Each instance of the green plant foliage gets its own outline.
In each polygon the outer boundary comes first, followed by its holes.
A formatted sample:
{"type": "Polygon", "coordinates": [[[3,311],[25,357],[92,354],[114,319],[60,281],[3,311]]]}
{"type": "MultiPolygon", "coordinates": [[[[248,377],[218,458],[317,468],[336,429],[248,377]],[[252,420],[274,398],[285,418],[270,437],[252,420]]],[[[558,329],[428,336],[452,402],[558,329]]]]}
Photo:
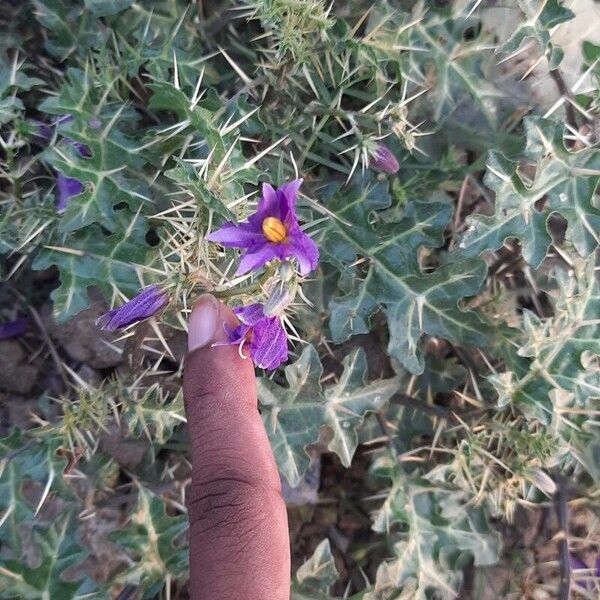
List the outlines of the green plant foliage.
{"type": "Polygon", "coordinates": [[[384,563],[379,567],[373,591],[365,595],[365,600],[380,600],[403,597],[409,594],[414,598],[425,599],[434,589],[441,598],[454,598],[460,589],[461,569],[472,559],[475,565],[484,566],[497,562],[500,548],[499,537],[487,524],[481,509],[466,506],[465,502],[455,491],[438,487],[434,483],[413,477],[408,477],[385,456],[372,466],[377,475],[391,477],[392,487],[389,495],[376,517],[374,527],[378,531],[387,531],[394,523],[399,522],[407,527],[406,539],[395,545],[395,557],[393,561],[384,563]]]}
{"type": "Polygon", "coordinates": [[[0,509],[2,513],[2,534],[3,546],[7,546],[18,557],[22,550],[21,530],[23,523],[30,522],[41,508],[49,493],[56,494],[66,499],[73,498],[72,490],[64,483],[62,475],[67,461],[56,453],[62,440],[57,436],[33,437],[25,435],[20,429],[15,429],[9,437],[0,440],[0,509]],[[25,495],[23,486],[30,481],[35,484],[37,505],[32,505],[31,498],[25,495]]]}
{"type": "Polygon", "coordinates": [[[413,373],[420,373],[424,368],[418,342],[423,334],[436,335],[453,341],[479,345],[486,344],[485,326],[475,314],[460,309],[457,304],[462,297],[477,294],[485,275],[485,265],[478,261],[466,261],[448,264],[431,273],[424,274],[418,263],[418,249],[423,246],[435,247],[440,245],[442,232],[450,215],[450,205],[439,202],[414,203],[406,210],[402,221],[383,225],[374,230],[370,223],[371,212],[390,206],[390,200],[383,184],[362,183],[340,191],[326,204],[334,216],[324,234],[324,245],[335,263],[343,270],[360,256],[367,260],[366,274],[355,280],[349,293],[332,301],[330,326],[334,341],[340,342],[355,333],[365,333],[369,330],[368,319],[381,304],[385,308],[390,336],[388,352],[413,373]]]}
{"type": "Polygon", "coordinates": [[[330,598],[329,589],[338,577],[338,573],[334,561],[329,542],[326,538],[318,545],[313,554],[298,570],[296,574],[295,580],[292,584],[292,600],[316,600],[330,598]]]}
{"type": "Polygon", "coordinates": [[[363,422],[366,412],[379,409],[397,389],[397,381],[393,378],[365,384],[366,359],[364,353],[360,348],[344,359],[343,364],[344,370],[337,384],[323,390],[319,381],[322,374],[322,367],[315,348],[308,345],[297,362],[284,369],[289,388],[284,388],[265,379],[259,380],[259,400],[264,408],[263,419],[281,472],[292,485],[297,485],[309,464],[309,457],[305,450],[307,445],[318,441],[321,426],[329,427],[333,436],[328,445],[329,449],[337,454],[344,465],[349,466],[358,443],[357,430],[363,422]]]}
{"type": "Polygon", "coordinates": [[[132,554],[135,562],[122,576],[125,581],[139,585],[145,598],[151,597],[161,589],[166,577],[181,578],[186,574],[188,561],[187,546],[182,543],[182,535],[187,527],[187,518],[181,515],[173,517],[166,514],[164,501],[144,488],[139,488],[137,507],[130,516],[130,523],[126,527],[112,535],[113,539],[132,554]]]}
{"type": "Polygon", "coordinates": [[[493,380],[501,398],[517,404],[527,413],[548,426],[549,431],[556,436],[559,450],[557,458],[568,462],[575,458],[595,477],[599,475],[597,421],[594,410],[600,400],[600,371],[598,367],[598,341],[600,333],[600,325],[597,318],[600,313],[600,288],[593,264],[576,259],[574,272],[569,276],[560,270],[557,274],[559,289],[554,318],[541,321],[529,312],[525,318],[525,326],[528,338],[519,351],[531,361],[527,372],[520,374],[509,372],[496,375],[493,380]]]}
{"type": "Polygon", "coordinates": [[[560,123],[534,117],[525,120],[527,143],[524,153],[524,159],[536,164],[535,177],[531,183],[526,183],[518,171],[516,163],[493,151],[489,153],[485,184],[496,193],[496,204],[494,217],[477,216],[470,218],[468,231],[459,244],[466,256],[474,256],[485,250],[496,250],[510,237],[518,238],[522,242],[524,258],[534,267],[538,267],[544,258],[551,242],[551,237],[546,224],[551,213],[558,213],[568,220],[568,226],[566,236],[582,257],[586,257],[596,249],[600,241],[600,210],[595,206],[594,197],[600,174],[600,154],[597,149],[587,148],[574,152],[566,149],[563,140],[563,127],[560,123]]]}
{"type": "Polygon", "coordinates": [[[518,51],[526,40],[534,39],[541,54],[547,57],[548,68],[552,70],[557,68],[561,62],[564,54],[561,48],[553,44],[551,40],[551,32],[553,28],[573,18],[573,12],[561,4],[560,0],[518,0],[518,5],[524,16],[523,20],[509,38],[499,49],[504,52],[511,53],[518,51]]]}
{"type": "Polygon", "coordinates": [[[75,515],[68,513],[61,517],[45,530],[33,529],[33,543],[39,555],[35,566],[30,566],[22,558],[14,559],[0,560],[3,573],[3,587],[0,591],[0,598],[21,598],[29,600],[40,600],[59,597],[69,600],[86,597],[99,599],[103,596],[93,593],[94,585],[83,576],[66,578],[65,574],[69,569],[78,565],[86,558],[87,554],[77,541],[73,523],[75,515]]]}
{"type": "MultiPolygon", "coordinates": [[[[513,574],[505,593],[512,598],[540,584],[545,595],[559,584],[548,564],[561,564],[558,549],[540,569],[534,551],[508,557],[493,526],[504,532],[521,507],[549,506],[562,484],[568,513],[597,497],[600,483],[600,295],[598,268],[600,233],[600,50],[592,39],[562,63],[564,28],[581,7],[556,0],[519,0],[513,3],[285,0],[194,2],[182,0],[24,0],[0,17],[0,268],[0,331],[27,315],[26,333],[0,342],[1,375],[32,391],[1,390],[3,438],[0,442],[0,598],[186,598],[187,561],[185,500],[190,468],[181,375],[187,349],[185,324],[198,297],[209,291],[233,308],[262,302],[279,319],[289,340],[289,364],[256,375],[260,410],[281,476],[301,496],[307,486],[315,506],[298,509],[292,531],[293,564],[305,563],[292,576],[292,599],[402,600],[468,597],[468,578],[499,562],[513,574]],[[255,212],[263,182],[277,186],[302,178],[296,208],[301,229],[319,245],[319,268],[302,277],[295,263],[276,261],[238,276],[239,252],[206,239],[227,221],[240,224],[255,212]],[[155,283],[169,299],[151,318],[114,333],[95,330],[98,293],[114,309],[155,283]],[[382,143],[399,164],[380,172],[375,155],[382,143]],[[80,181],[84,191],[65,199],[64,177],[80,181]],[[111,561],[97,560],[109,544],[111,561]]],[[[246,356],[256,338],[248,331],[239,352],[246,356]]]]}
{"type": "Polygon", "coordinates": [[[64,246],[47,246],[37,255],[33,265],[35,269],[45,269],[57,264],[61,273],[61,285],[52,293],[56,314],[63,320],[87,307],[90,303],[88,292],[91,286],[99,287],[109,299],[117,291],[127,295],[134,295],[140,288],[138,270],[148,273],[152,276],[156,253],[147,243],[145,237],[148,229],[142,216],[131,217],[122,212],[116,216],[122,224],[126,221],[125,235],[119,234],[107,235],[102,228],[96,225],[62,239],[64,246]]]}

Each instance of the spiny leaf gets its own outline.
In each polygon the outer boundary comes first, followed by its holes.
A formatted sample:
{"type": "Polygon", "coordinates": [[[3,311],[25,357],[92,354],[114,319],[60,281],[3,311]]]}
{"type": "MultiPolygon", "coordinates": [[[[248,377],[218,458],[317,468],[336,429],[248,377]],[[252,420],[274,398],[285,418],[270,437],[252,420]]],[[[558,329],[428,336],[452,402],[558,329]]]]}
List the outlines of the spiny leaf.
{"type": "Polygon", "coordinates": [[[66,459],[59,457],[57,451],[63,441],[59,436],[51,435],[36,437],[29,436],[15,428],[9,436],[0,440],[0,523],[0,537],[3,546],[10,548],[16,555],[20,555],[22,546],[21,533],[22,524],[32,520],[38,506],[32,506],[23,491],[23,484],[27,481],[35,482],[40,495],[39,501],[45,500],[44,494],[55,493],[66,499],[74,498],[71,488],[64,482],[62,474],[66,465],[66,459]]]}
{"type": "Polygon", "coordinates": [[[559,0],[518,0],[518,4],[526,19],[521,21],[509,39],[498,50],[511,54],[516,52],[526,39],[534,39],[541,54],[546,56],[548,60],[548,68],[552,70],[557,68],[562,60],[564,54],[562,50],[551,42],[551,32],[556,26],[573,18],[574,14],[571,10],[565,8],[559,0]]]}
{"type": "Polygon", "coordinates": [[[328,591],[338,578],[338,574],[330,547],[329,540],[325,539],[318,545],[313,554],[302,566],[300,566],[292,583],[292,600],[326,600],[330,598],[328,591]]]}
{"type": "Polygon", "coordinates": [[[173,517],[166,515],[164,502],[160,498],[144,488],[140,488],[137,507],[128,526],[112,534],[111,538],[129,551],[134,559],[133,565],[120,577],[125,581],[139,585],[145,598],[151,598],[161,590],[167,577],[178,579],[186,575],[188,560],[188,551],[181,538],[188,526],[187,518],[183,514],[173,517]]]}
{"type": "Polygon", "coordinates": [[[69,0],[33,0],[36,18],[41,24],[52,32],[45,44],[48,51],[63,60],[72,53],[83,54],[92,47],[101,47],[107,33],[101,22],[94,18],[93,14],[80,3],[74,3],[69,0]]]}
{"type": "Polygon", "coordinates": [[[193,161],[202,166],[203,174],[202,180],[188,168],[182,170],[184,163],[178,161],[178,167],[166,175],[181,183],[190,183],[195,197],[230,219],[226,205],[239,200],[245,193],[244,184],[256,184],[260,172],[247,161],[242,151],[239,128],[250,108],[241,100],[236,103],[225,104],[211,89],[204,98],[198,90],[189,93],[166,81],[159,81],[150,86],[154,93],[149,103],[152,109],[175,113],[180,120],[177,127],[182,133],[191,131],[201,136],[205,142],[205,156],[193,161]]]}
{"type": "Polygon", "coordinates": [[[405,475],[400,468],[395,457],[382,457],[373,464],[374,473],[391,479],[392,487],[383,507],[377,514],[374,529],[385,533],[393,522],[403,524],[407,530],[395,547],[395,558],[378,567],[374,588],[364,596],[364,600],[384,600],[407,597],[417,600],[425,600],[433,595],[441,599],[448,600],[456,598],[462,579],[462,570],[472,557],[475,566],[491,565],[498,561],[500,549],[499,535],[490,530],[481,509],[468,507],[460,491],[445,489],[418,477],[405,475]]]}
{"type": "Polygon", "coordinates": [[[33,542],[38,553],[35,566],[31,566],[24,558],[0,560],[4,586],[0,593],[0,597],[10,599],[19,598],[25,600],[46,600],[54,598],[73,600],[89,597],[99,599],[106,596],[94,593],[95,586],[87,577],[80,575],[75,579],[65,577],[65,572],[83,562],[88,556],[87,551],[81,547],[76,538],[75,516],[72,512],[58,518],[48,529],[34,529],[33,542]]]}
{"type": "Polygon", "coordinates": [[[524,156],[536,164],[535,178],[531,184],[526,183],[520,174],[516,163],[493,151],[489,152],[485,184],[496,193],[495,212],[493,216],[474,216],[467,219],[469,227],[459,244],[463,256],[475,256],[486,250],[497,250],[507,238],[517,238],[522,242],[524,258],[534,267],[538,267],[544,258],[551,242],[547,227],[548,217],[554,212],[561,214],[568,222],[566,237],[575,247],[581,256],[587,257],[600,243],[600,210],[594,204],[594,196],[600,175],[600,151],[596,148],[586,148],[574,153],[566,149],[563,142],[563,127],[562,123],[535,117],[524,120],[527,136],[527,145],[524,156]]]}
{"type": "Polygon", "coordinates": [[[385,309],[390,337],[388,352],[413,373],[421,373],[424,366],[418,343],[423,334],[442,337],[461,344],[484,345],[486,341],[486,326],[475,313],[458,308],[457,303],[462,297],[474,295],[478,292],[486,274],[485,264],[480,261],[465,260],[443,266],[432,273],[422,274],[417,259],[420,246],[436,247],[442,243],[441,233],[451,214],[451,206],[442,202],[414,202],[407,206],[403,218],[397,223],[382,225],[374,228],[370,224],[372,210],[390,205],[385,184],[365,181],[339,190],[326,205],[336,215],[322,232],[321,240],[327,253],[324,257],[345,268],[358,257],[365,260],[364,275],[354,281],[352,291],[330,303],[330,327],[334,341],[339,342],[354,334],[367,332],[369,328],[368,319],[380,305],[385,309]]]}
{"type": "Polygon", "coordinates": [[[155,261],[157,256],[156,250],[148,245],[145,239],[147,228],[143,217],[132,218],[122,210],[114,216],[121,232],[109,236],[97,225],[91,226],[69,235],[64,239],[59,237],[53,245],[44,248],[37,254],[32,267],[40,271],[55,265],[59,268],[61,281],[60,285],[52,294],[55,313],[60,320],[64,320],[87,307],[90,303],[87,290],[93,286],[101,289],[107,299],[111,299],[117,290],[130,297],[138,293],[141,287],[138,272],[153,274],[151,266],[155,261]]]}
{"type": "Polygon", "coordinates": [[[159,386],[153,386],[144,393],[141,398],[122,398],[122,417],[133,437],[146,437],[149,442],[163,446],[173,434],[173,429],[185,421],[183,401],[183,396],[181,391],[168,403],[159,386]]]}
{"type": "Polygon", "coordinates": [[[597,419],[594,412],[600,402],[600,370],[598,366],[600,358],[600,285],[591,260],[587,265],[580,259],[576,259],[574,272],[570,274],[558,270],[559,295],[554,317],[543,321],[528,313],[524,319],[528,339],[518,352],[531,360],[528,371],[521,373],[502,373],[491,378],[502,400],[515,403],[529,416],[547,425],[560,441],[556,451],[564,460],[576,456],[593,476],[600,476],[600,463],[594,454],[600,446],[597,419]]]}
{"type": "Polygon", "coordinates": [[[90,9],[95,15],[99,17],[113,15],[123,11],[130,7],[134,2],[134,0],[84,0],[86,8],[90,9]]]}
{"type": "Polygon", "coordinates": [[[297,485],[309,464],[309,457],[305,450],[306,446],[318,440],[320,427],[324,425],[331,429],[333,437],[327,448],[337,454],[344,465],[348,467],[358,444],[357,429],[361,426],[367,412],[378,410],[397,389],[397,381],[393,378],[364,383],[366,372],[366,360],[363,350],[358,348],[343,360],[344,371],[338,383],[323,391],[319,382],[322,372],[322,367],[314,346],[307,346],[298,361],[285,368],[289,388],[284,388],[267,379],[258,379],[258,394],[263,409],[263,418],[280,471],[293,487],[297,485]]]}
{"type": "Polygon", "coordinates": [[[145,205],[149,208],[152,204],[148,187],[138,176],[146,162],[136,151],[136,144],[108,122],[98,128],[91,126],[90,121],[83,121],[76,120],[64,131],[64,135],[87,148],[92,156],[82,157],[72,143],[60,141],[47,156],[48,162],[59,172],[66,176],[81,181],[85,186],[85,190],[80,194],[70,199],[60,222],[62,232],[73,231],[97,222],[112,232],[116,229],[116,205],[126,203],[133,213],[145,205]]]}
{"type": "Polygon", "coordinates": [[[165,176],[176,182],[181,188],[187,192],[202,205],[222,216],[225,220],[235,220],[235,216],[220,199],[216,197],[206,184],[207,183],[191,165],[176,158],[177,166],[165,172],[165,176]]]}

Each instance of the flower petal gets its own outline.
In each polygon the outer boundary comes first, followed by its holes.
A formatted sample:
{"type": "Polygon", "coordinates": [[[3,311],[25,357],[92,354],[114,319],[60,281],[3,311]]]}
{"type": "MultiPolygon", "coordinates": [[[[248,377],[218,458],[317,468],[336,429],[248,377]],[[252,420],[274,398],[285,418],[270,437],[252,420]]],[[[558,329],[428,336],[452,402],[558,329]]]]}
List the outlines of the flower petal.
{"type": "Polygon", "coordinates": [[[262,223],[262,220],[270,215],[281,219],[281,205],[276,190],[268,183],[262,183],[262,195],[258,205],[256,213],[253,216],[262,223]]]}
{"type": "Polygon", "coordinates": [[[232,329],[225,325],[226,332],[228,336],[228,340],[229,344],[238,344],[246,339],[246,336],[250,330],[252,326],[242,324],[232,329]]]}
{"type": "Polygon", "coordinates": [[[282,216],[284,220],[290,212],[296,220],[296,203],[298,191],[303,182],[302,177],[285,184],[278,188],[277,192],[281,198],[281,202],[284,207],[283,215],[282,216]]]}
{"type": "Polygon", "coordinates": [[[99,318],[96,323],[104,330],[113,331],[120,328],[123,328],[152,316],[158,312],[168,304],[169,299],[167,293],[158,285],[151,285],[145,289],[139,294],[123,305],[108,312],[99,318]]]}
{"type": "Polygon", "coordinates": [[[277,368],[280,364],[286,361],[288,357],[288,344],[287,335],[279,319],[274,317],[272,318],[266,318],[262,320],[254,326],[250,349],[253,360],[258,367],[270,370],[277,368]]]}
{"type": "Polygon", "coordinates": [[[84,191],[85,187],[78,179],[67,177],[58,172],[57,179],[58,199],[56,203],[56,210],[60,213],[66,209],[71,198],[80,194],[84,191]]]}
{"type": "Polygon", "coordinates": [[[28,325],[28,320],[24,318],[20,318],[13,321],[1,324],[0,325],[0,340],[9,339],[21,336],[26,332],[28,325]]]}
{"type": "Polygon", "coordinates": [[[299,228],[294,231],[290,232],[288,245],[289,245],[288,255],[294,257],[298,260],[300,273],[304,277],[318,266],[319,252],[317,244],[306,234],[299,228]]]}
{"type": "Polygon", "coordinates": [[[271,260],[278,257],[277,248],[282,245],[265,243],[261,247],[251,248],[244,253],[241,259],[235,275],[242,275],[252,270],[263,266],[271,260]]]}
{"type": "Polygon", "coordinates": [[[226,222],[221,228],[208,235],[206,239],[210,241],[218,243],[225,247],[247,248],[255,245],[264,243],[265,239],[261,229],[254,227],[248,223],[244,223],[236,224],[232,222],[226,222]]]}
{"type": "Polygon", "coordinates": [[[233,311],[242,323],[246,325],[252,326],[259,322],[260,320],[265,318],[263,310],[263,305],[259,303],[255,303],[250,305],[238,307],[233,311]]]}

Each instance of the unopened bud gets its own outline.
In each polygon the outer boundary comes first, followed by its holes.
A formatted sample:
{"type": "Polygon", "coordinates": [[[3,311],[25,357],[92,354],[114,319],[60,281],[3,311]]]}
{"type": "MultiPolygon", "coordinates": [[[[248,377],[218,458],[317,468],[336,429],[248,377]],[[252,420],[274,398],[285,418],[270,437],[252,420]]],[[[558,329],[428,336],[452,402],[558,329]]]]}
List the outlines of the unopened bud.
{"type": "Polygon", "coordinates": [[[554,495],[556,491],[556,485],[552,478],[540,469],[534,469],[531,475],[531,479],[533,484],[539,489],[549,495],[554,495]]]}
{"type": "Polygon", "coordinates": [[[396,158],[389,148],[383,144],[379,144],[375,150],[372,153],[369,166],[379,171],[391,174],[396,173],[399,169],[399,164],[396,158]]]}
{"type": "Polygon", "coordinates": [[[265,316],[269,317],[282,314],[289,305],[294,301],[298,286],[297,281],[295,278],[285,283],[282,283],[274,287],[264,305],[263,311],[265,316]]]}

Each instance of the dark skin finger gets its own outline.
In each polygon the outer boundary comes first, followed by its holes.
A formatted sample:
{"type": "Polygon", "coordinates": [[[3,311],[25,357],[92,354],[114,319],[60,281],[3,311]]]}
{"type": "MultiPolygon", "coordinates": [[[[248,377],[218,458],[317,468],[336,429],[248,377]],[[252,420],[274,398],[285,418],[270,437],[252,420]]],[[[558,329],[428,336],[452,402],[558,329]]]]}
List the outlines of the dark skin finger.
{"type": "Polygon", "coordinates": [[[258,410],[254,369],[251,360],[242,358],[236,346],[212,344],[227,341],[225,326],[232,328],[239,323],[233,312],[210,295],[202,297],[193,309],[189,325],[189,352],[186,358],[184,373],[184,394],[192,455],[192,483],[188,492],[188,513],[190,524],[190,592],[192,600],[288,600],[290,592],[290,550],[286,508],[281,493],[280,480],[269,442],[258,410]]]}

